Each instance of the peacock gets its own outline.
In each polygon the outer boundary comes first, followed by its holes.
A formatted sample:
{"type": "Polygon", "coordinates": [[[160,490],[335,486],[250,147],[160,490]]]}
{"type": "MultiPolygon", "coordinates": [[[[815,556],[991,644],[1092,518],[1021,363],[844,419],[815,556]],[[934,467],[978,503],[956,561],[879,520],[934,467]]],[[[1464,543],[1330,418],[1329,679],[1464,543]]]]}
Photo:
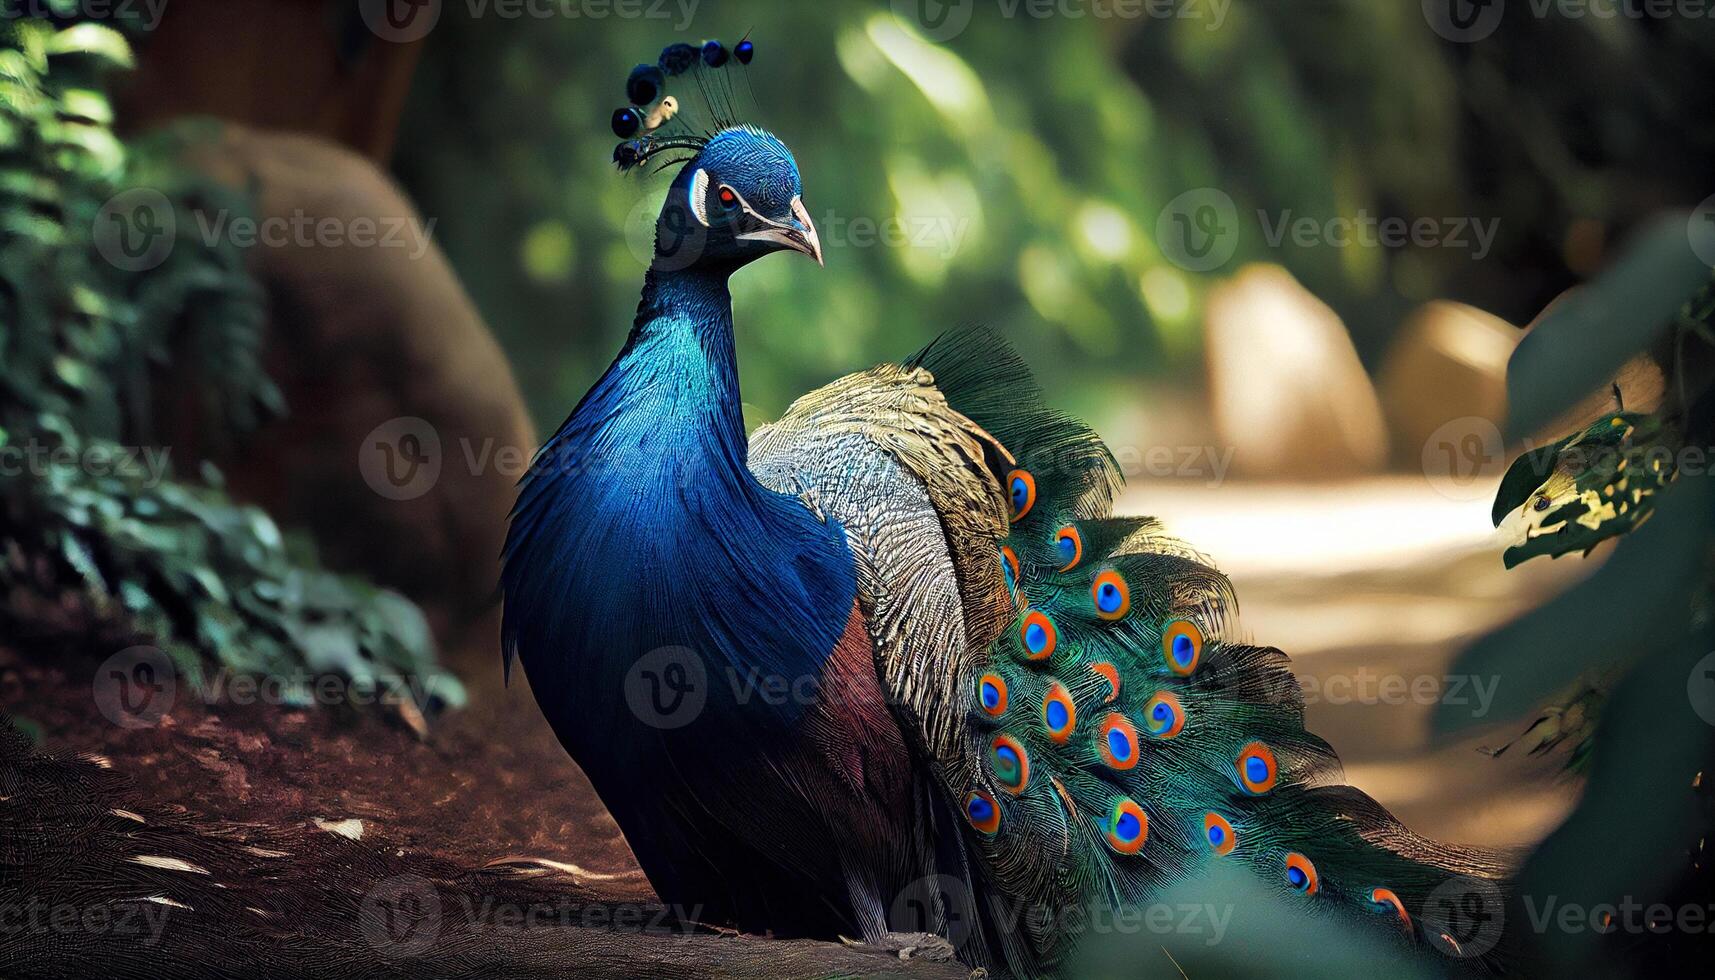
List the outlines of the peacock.
{"type": "Polygon", "coordinates": [[[609,808],[662,900],[749,932],[885,940],[889,933],[924,929],[947,935],[964,961],[997,974],[1037,976],[1063,969],[1081,934],[1067,924],[1081,910],[1135,906],[1223,861],[1244,866],[1310,908],[1359,917],[1402,939],[1462,954],[1448,903],[1430,896],[1462,878],[1499,882],[1505,870],[1496,856],[1421,839],[1360,791],[1340,783],[1336,754],[1303,726],[1303,696],[1282,652],[1239,640],[1229,580],[1152,519],[1111,514],[1120,478],[1113,456],[1089,426],[1049,408],[1023,361],[990,331],[947,332],[910,357],[847,376],[805,396],[747,438],[738,386],[729,277],[774,251],[824,259],[793,155],[775,135],[722,113],[757,50],[749,37],[735,45],[676,43],[630,73],[613,122],[621,171],[674,167],[633,327],[618,356],[538,453],[521,483],[502,558],[504,669],[520,660],[541,711],[609,808]],[[713,110],[715,125],[696,131],[674,90],[693,83],[713,110]]]}

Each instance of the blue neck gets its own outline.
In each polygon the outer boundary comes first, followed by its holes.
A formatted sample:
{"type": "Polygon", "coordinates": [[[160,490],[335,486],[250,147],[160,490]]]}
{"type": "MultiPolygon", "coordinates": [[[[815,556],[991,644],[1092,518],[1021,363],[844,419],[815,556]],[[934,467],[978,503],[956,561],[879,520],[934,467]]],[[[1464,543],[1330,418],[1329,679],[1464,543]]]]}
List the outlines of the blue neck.
{"type": "MultiPolygon", "coordinates": [[[[799,501],[763,488],[748,471],[726,270],[649,271],[632,333],[620,355],[542,451],[522,488],[509,535],[503,573],[508,648],[517,647],[536,690],[570,690],[579,703],[577,728],[623,724],[625,676],[638,658],[666,646],[689,647],[707,669],[711,710],[732,695],[731,677],[814,677],[847,620],[856,591],[852,561],[841,530],[814,517],[799,501]]],[[[731,706],[795,717],[802,704],[731,706]]]]}

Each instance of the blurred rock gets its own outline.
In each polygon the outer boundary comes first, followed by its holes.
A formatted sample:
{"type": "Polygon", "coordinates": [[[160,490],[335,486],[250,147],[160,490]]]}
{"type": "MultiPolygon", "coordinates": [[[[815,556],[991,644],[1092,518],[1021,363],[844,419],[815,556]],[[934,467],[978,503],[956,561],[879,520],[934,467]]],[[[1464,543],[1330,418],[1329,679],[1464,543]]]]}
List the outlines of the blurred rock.
{"type": "Polygon", "coordinates": [[[1422,448],[1455,420],[1480,420],[1498,428],[1504,421],[1506,409],[1506,364],[1523,333],[1518,328],[1481,310],[1454,302],[1434,301],[1420,308],[1404,322],[1379,374],[1380,395],[1392,439],[1395,463],[1406,468],[1417,467],[1422,448]]]}
{"type": "Polygon", "coordinates": [[[1379,401],[1339,317],[1278,265],[1249,265],[1211,292],[1206,305],[1207,354],[1214,419],[1222,444],[1233,448],[1232,472],[1252,477],[1322,480],[1375,472],[1384,464],[1388,444],[1379,401]]]}

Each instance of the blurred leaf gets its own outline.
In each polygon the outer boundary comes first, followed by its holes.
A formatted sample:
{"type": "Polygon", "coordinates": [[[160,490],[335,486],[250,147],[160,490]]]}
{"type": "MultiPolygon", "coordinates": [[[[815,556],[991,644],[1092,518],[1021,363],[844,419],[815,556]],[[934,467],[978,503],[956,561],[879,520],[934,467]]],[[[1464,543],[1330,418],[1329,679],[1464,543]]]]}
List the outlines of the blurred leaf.
{"type": "Polygon", "coordinates": [[[1630,241],[1621,257],[1605,273],[1554,303],[1514,351],[1507,370],[1509,411],[1507,438],[1520,439],[1542,428],[1591,393],[1606,387],[1624,363],[1666,331],[1684,302],[1708,280],[1711,270],[1694,249],[1692,235],[1699,235],[1699,251],[1715,255],[1715,225],[1689,222],[1686,214],[1672,214],[1654,220],[1630,241]]]}
{"type": "Polygon", "coordinates": [[[1702,587],[1711,534],[1715,532],[1715,478],[1689,477],[1661,492],[1654,519],[1619,541],[1613,555],[1590,577],[1543,606],[1475,642],[1449,670],[1456,675],[1499,679],[1488,716],[1478,716],[1469,705],[1440,704],[1433,723],[1439,733],[1519,717],[1589,671],[1618,667],[1682,640],[1688,625],[1693,591],[1702,587]]]}

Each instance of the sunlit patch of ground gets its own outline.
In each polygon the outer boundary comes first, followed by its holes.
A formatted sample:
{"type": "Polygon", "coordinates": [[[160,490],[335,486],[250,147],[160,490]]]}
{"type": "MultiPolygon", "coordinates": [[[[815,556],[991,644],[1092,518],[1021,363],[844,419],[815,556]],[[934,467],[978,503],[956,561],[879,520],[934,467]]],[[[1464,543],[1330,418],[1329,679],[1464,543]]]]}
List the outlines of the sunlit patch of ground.
{"type": "Polygon", "coordinates": [[[1119,505],[1120,512],[1153,514],[1232,577],[1241,603],[1240,629],[1252,640],[1286,649],[1307,692],[1307,724],[1340,752],[1349,780],[1388,806],[1414,831],[1450,841],[1496,846],[1531,845],[1556,827],[1576,798],[1578,784],[1559,775],[1565,757],[1487,756],[1479,749],[1501,745],[1529,721],[1500,719],[1485,732],[1442,743],[1429,738],[1429,718],[1439,700],[1462,698],[1473,704],[1506,678],[1448,678],[1457,652],[1470,640],[1569,586],[1593,566],[1579,557],[1536,561],[1505,571],[1488,513],[1492,487],[1464,488],[1452,498],[1421,478],[1394,477],[1321,485],[1227,483],[1219,486],[1154,482],[1132,486],[1119,505]]]}

